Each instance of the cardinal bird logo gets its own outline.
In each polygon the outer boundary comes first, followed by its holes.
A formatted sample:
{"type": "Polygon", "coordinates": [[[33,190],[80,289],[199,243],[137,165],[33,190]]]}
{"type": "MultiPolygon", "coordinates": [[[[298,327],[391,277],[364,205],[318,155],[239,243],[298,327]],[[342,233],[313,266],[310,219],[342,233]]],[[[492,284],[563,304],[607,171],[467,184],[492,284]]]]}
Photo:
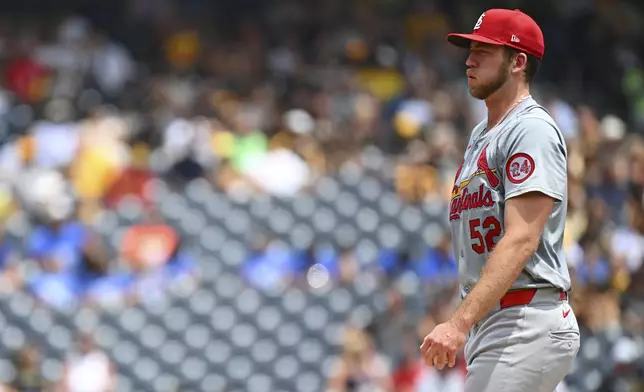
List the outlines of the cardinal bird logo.
{"type": "Polygon", "coordinates": [[[461,191],[469,185],[473,178],[480,175],[484,175],[486,178],[490,187],[494,189],[500,185],[500,179],[496,176],[497,170],[490,168],[487,159],[487,144],[481,152],[477,159],[477,170],[468,178],[457,184],[457,182],[462,170],[464,164],[463,160],[457,171],[452,192],[452,198],[457,197],[461,194],[461,191]]]}
{"type": "Polygon", "coordinates": [[[496,169],[490,169],[487,159],[487,150],[488,144],[483,149],[477,161],[477,167],[481,173],[485,175],[489,183],[492,188],[496,188],[500,183],[499,178],[495,175],[496,169]]]}
{"type": "Polygon", "coordinates": [[[450,221],[460,219],[461,212],[484,207],[492,207],[495,203],[490,190],[496,188],[500,185],[500,181],[496,174],[497,170],[490,168],[487,159],[487,144],[476,160],[476,171],[468,178],[457,184],[463,165],[457,171],[455,182],[452,191],[450,206],[450,221]],[[478,176],[484,176],[487,180],[487,184],[482,183],[472,189],[467,189],[473,179],[478,176]]]}

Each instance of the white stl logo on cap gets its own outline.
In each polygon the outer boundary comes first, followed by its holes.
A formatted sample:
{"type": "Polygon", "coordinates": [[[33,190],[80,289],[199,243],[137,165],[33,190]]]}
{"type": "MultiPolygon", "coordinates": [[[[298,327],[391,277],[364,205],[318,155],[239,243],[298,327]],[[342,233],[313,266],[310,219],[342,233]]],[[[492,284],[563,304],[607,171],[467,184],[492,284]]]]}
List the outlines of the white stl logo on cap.
{"type": "Polygon", "coordinates": [[[473,29],[474,30],[476,30],[480,28],[482,24],[485,13],[483,13],[478,19],[473,29]]]}
{"type": "Polygon", "coordinates": [[[523,182],[529,178],[533,173],[535,169],[535,163],[533,159],[530,155],[523,153],[517,153],[512,156],[508,161],[506,167],[506,174],[509,180],[513,183],[518,184],[523,182]]]}

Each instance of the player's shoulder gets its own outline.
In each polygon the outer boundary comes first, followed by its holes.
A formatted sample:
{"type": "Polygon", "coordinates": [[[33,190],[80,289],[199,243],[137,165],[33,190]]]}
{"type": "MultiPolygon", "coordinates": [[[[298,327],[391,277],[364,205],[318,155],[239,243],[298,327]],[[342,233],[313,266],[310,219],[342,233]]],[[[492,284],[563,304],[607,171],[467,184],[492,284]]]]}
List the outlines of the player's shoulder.
{"type": "Polygon", "coordinates": [[[509,137],[516,138],[521,137],[525,134],[529,134],[533,137],[543,140],[550,140],[560,144],[565,144],[565,140],[563,134],[552,116],[545,107],[532,100],[531,104],[526,107],[516,115],[510,127],[509,137]]]}
{"type": "Polygon", "coordinates": [[[540,149],[561,151],[564,156],[567,156],[567,150],[564,137],[549,112],[535,101],[531,101],[514,114],[503,130],[496,135],[496,144],[502,156],[507,156],[517,149],[534,148],[540,149]]]}
{"type": "Polygon", "coordinates": [[[533,100],[532,104],[528,106],[518,113],[516,118],[519,122],[527,125],[540,126],[547,126],[559,129],[553,117],[546,108],[539,104],[533,100]]]}

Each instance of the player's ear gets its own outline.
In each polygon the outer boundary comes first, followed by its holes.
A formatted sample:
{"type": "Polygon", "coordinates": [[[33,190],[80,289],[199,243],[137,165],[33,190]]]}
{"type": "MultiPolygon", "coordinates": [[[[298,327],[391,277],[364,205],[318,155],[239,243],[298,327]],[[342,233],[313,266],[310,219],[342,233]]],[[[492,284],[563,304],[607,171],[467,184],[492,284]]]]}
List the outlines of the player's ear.
{"type": "Polygon", "coordinates": [[[513,56],[512,67],[512,72],[515,73],[519,73],[523,72],[526,68],[528,63],[528,59],[527,54],[526,54],[522,52],[518,52],[513,56]]]}

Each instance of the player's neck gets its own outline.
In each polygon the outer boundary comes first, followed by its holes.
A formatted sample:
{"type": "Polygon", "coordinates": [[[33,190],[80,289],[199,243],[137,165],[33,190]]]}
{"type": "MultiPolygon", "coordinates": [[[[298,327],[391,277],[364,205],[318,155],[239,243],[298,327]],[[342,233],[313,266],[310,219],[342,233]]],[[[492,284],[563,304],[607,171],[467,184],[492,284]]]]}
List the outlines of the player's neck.
{"type": "Polygon", "coordinates": [[[513,86],[507,84],[497,91],[485,100],[488,111],[488,123],[486,129],[488,130],[492,128],[502,121],[513,108],[530,94],[528,86],[521,84],[513,86]]]}

